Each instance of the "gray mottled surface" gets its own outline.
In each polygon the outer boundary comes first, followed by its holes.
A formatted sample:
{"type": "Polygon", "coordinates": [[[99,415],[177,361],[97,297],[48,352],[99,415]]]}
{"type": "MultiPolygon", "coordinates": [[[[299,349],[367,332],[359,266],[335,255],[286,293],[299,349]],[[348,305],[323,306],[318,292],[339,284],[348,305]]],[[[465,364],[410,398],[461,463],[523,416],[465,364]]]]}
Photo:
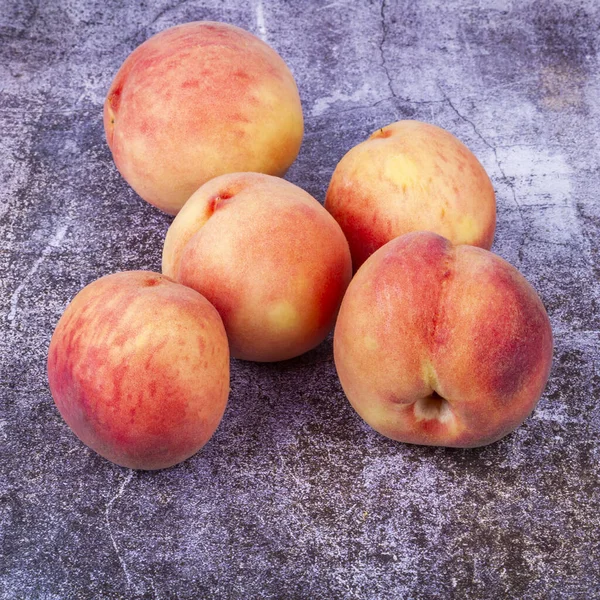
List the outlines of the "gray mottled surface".
{"type": "Polygon", "coordinates": [[[4,0],[0,1],[0,598],[85,598],[591,598],[600,596],[600,309],[600,180],[598,164],[600,133],[599,4],[594,0],[468,0],[288,2],[217,0],[111,2],[4,0]],[[387,441],[366,427],[347,404],[335,375],[330,340],[309,355],[280,365],[233,364],[231,402],[217,434],[197,456],[174,468],[158,473],[133,472],[110,464],[82,446],[61,419],[48,391],[45,369],[47,347],[55,323],[73,295],[92,279],[117,270],[160,267],[161,242],[171,219],[141,201],[118,175],[103,136],[100,107],[113,74],[130,51],[147,37],[173,24],[204,18],[236,23],[262,36],[280,52],[297,76],[306,117],[306,141],[287,177],[322,200],[333,168],[342,155],[371,131],[401,117],[427,120],[449,129],[471,147],[490,173],[498,194],[498,228],[494,250],[520,269],[539,291],[552,320],[557,348],[551,378],[537,410],[514,434],[487,448],[465,451],[413,447],[387,441]]]}

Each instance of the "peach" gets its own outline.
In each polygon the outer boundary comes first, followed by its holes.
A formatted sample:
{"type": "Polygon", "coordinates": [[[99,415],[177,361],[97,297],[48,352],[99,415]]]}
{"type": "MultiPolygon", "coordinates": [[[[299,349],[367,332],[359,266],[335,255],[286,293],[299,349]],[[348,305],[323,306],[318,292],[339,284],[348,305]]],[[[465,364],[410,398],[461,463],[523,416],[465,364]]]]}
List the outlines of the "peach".
{"type": "Polygon", "coordinates": [[[416,121],[400,121],[377,130],[365,141],[352,148],[341,160],[334,171],[326,197],[325,206],[339,223],[349,242],[355,271],[379,247],[396,237],[412,231],[425,230],[438,233],[456,244],[469,244],[489,249],[493,242],[496,214],[495,197],[492,185],[483,167],[469,149],[450,133],[436,126],[416,121]]]}
{"type": "Polygon", "coordinates": [[[169,214],[175,214],[198,187],[213,177],[230,172],[255,171],[282,176],[297,156],[303,136],[303,117],[297,86],[288,66],[273,49],[252,34],[232,25],[212,22],[192,22],[167,29],[153,36],[133,51],[121,66],[110,87],[104,106],[104,124],[107,140],[117,167],[124,178],[142,198],[169,214]]]}
{"type": "Polygon", "coordinates": [[[158,469],[171,466],[193,455],[208,441],[218,426],[226,406],[229,390],[229,352],[225,331],[217,311],[198,293],[159,274],[145,271],[132,271],[105,276],[87,286],[77,294],[60,319],[51,340],[48,358],[48,374],[51,392],[60,413],[79,439],[102,456],[122,466],[139,469],[158,469]]]}
{"type": "Polygon", "coordinates": [[[546,384],[552,359],[553,343],[549,319],[541,301],[533,288],[517,270],[498,256],[484,249],[465,245],[454,246],[445,238],[429,232],[412,232],[389,242],[372,255],[357,272],[342,303],[334,335],[334,359],[342,386],[352,406],[371,427],[387,437],[408,443],[457,447],[476,447],[496,441],[515,429],[533,410],[546,384]]]}
{"type": "Polygon", "coordinates": [[[166,236],[163,254],[163,273],[200,292],[216,307],[222,317],[233,357],[256,361],[277,361],[297,356],[318,345],[332,328],[343,295],[351,277],[351,258],[347,242],[339,226],[318,201],[298,187],[282,179],[257,173],[238,173],[215,178],[200,188],[189,200],[174,220],[166,236]]]}

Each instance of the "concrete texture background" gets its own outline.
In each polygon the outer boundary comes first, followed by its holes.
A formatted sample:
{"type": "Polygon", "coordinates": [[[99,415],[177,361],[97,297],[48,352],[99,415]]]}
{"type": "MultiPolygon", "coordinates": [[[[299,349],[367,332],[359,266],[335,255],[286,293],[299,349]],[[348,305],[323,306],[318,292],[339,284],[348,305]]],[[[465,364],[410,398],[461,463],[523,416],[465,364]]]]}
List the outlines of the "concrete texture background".
{"type": "Polygon", "coordinates": [[[303,1],[167,0],[130,2],[1,0],[0,17],[0,598],[173,598],[591,598],[600,596],[600,343],[600,222],[598,153],[600,138],[600,5],[594,0],[465,0],[303,1]],[[302,358],[273,366],[233,362],[231,403],[215,436],[199,454],[175,468],[155,473],[127,471],[100,458],[77,441],[56,411],[46,383],[46,351],[55,323],[76,291],[103,274],[125,269],[159,269],[162,240],[171,219],[140,200],[116,172],[102,132],[101,106],[112,77],[130,51],[152,34],[177,23],[206,19],[228,21],[258,34],[280,52],[298,78],[306,119],[306,135],[300,156],[286,177],[322,200],[333,168],[345,152],[376,128],[402,118],[424,119],[451,130],[477,154],[493,179],[499,204],[495,251],[519,268],[538,290],[551,316],[556,346],[551,378],[537,410],[516,432],[490,447],[465,451],[408,446],[386,440],[369,429],[348,406],[335,374],[330,340],[302,358]]]}

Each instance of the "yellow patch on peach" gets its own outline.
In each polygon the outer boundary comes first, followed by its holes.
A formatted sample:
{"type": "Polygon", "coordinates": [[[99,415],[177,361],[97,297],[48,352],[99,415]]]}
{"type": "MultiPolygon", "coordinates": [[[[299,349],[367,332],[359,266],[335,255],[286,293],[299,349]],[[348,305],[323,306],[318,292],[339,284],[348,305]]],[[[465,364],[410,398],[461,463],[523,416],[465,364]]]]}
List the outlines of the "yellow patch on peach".
{"type": "Polygon", "coordinates": [[[409,183],[414,184],[420,180],[418,163],[409,156],[403,153],[386,155],[384,163],[383,176],[387,178],[392,182],[399,184],[409,183]]]}
{"type": "Polygon", "coordinates": [[[365,348],[369,351],[375,351],[379,349],[379,345],[375,337],[374,337],[370,335],[366,335],[363,339],[365,348]]]}
{"type": "Polygon", "coordinates": [[[427,359],[423,357],[421,365],[421,377],[424,382],[433,390],[438,390],[439,385],[437,377],[432,361],[427,359]]]}
{"type": "Polygon", "coordinates": [[[468,244],[479,232],[479,226],[475,218],[470,215],[461,216],[457,222],[455,239],[457,244],[468,244]]]}
{"type": "Polygon", "coordinates": [[[268,308],[268,321],[274,331],[285,333],[285,332],[292,331],[300,324],[299,314],[293,304],[287,301],[281,301],[268,308]]]}

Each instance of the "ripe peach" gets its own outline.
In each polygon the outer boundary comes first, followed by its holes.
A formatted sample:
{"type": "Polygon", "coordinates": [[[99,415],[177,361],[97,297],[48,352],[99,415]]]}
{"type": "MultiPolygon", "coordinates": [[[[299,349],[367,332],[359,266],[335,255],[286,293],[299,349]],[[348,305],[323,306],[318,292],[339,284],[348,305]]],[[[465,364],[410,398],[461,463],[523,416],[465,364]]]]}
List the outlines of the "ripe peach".
{"type": "Polygon", "coordinates": [[[239,173],[218,177],[201,187],[188,201],[173,222],[167,234],[163,252],[163,273],[197,290],[213,303],[223,319],[233,357],[256,361],[277,361],[297,356],[318,345],[332,328],[343,295],[351,277],[351,259],[347,242],[337,223],[313,197],[298,187],[280,178],[254,173],[239,173]]]}
{"type": "Polygon", "coordinates": [[[389,242],[371,256],[356,273],[343,300],[334,335],[334,358],[342,386],[352,406],[369,425],[387,437],[409,443],[458,447],[474,447],[491,443],[512,431],[531,413],[545,386],[551,364],[553,344],[549,318],[535,290],[515,268],[493,253],[473,246],[454,246],[446,239],[430,232],[413,232],[389,242]]]}
{"type": "Polygon", "coordinates": [[[110,87],[104,106],[104,124],[107,140],[117,167],[125,179],[143,199],[170,214],[176,214],[184,203],[199,186],[215,176],[235,171],[255,171],[282,176],[297,156],[303,136],[303,117],[297,86],[291,73],[282,58],[270,47],[252,34],[232,25],[212,22],[193,22],[170,28],[155,35],[134,50],[122,65],[110,87]]]}
{"type": "Polygon", "coordinates": [[[416,230],[432,231],[446,237],[455,244],[469,244],[489,249],[493,242],[496,214],[494,190],[485,170],[469,149],[450,133],[436,126],[416,121],[399,121],[378,130],[365,141],[352,148],[341,160],[334,171],[324,205],[339,223],[349,242],[355,271],[376,249],[397,236],[416,230]]]}
{"type": "Polygon", "coordinates": [[[104,276],[85,287],[72,301],[59,321],[51,340],[48,359],[48,374],[51,392],[61,415],[80,440],[104,457],[122,466],[139,469],[158,469],[171,466],[193,455],[209,440],[221,420],[229,394],[229,353],[225,331],[217,311],[198,293],[155,272],[133,271],[104,276]]]}

